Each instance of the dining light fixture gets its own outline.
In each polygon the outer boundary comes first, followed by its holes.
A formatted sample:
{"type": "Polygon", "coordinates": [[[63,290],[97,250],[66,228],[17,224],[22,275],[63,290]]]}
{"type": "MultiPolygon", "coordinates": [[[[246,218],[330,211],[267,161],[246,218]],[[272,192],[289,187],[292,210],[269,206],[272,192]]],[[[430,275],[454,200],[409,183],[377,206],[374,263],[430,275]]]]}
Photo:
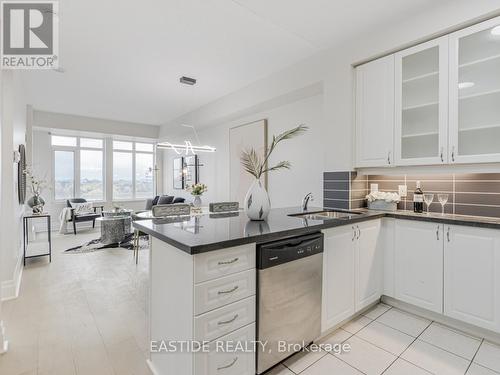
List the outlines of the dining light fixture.
{"type": "Polygon", "coordinates": [[[197,152],[215,152],[216,148],[206,145],[202,145],[198,146],[194,145],[189,141],[185,139],[184,144],[173,144],[169,142],[161,142],[157,144],[157,148],[164,149],[171,149],[179,155],[183,153],[188,156],[190,152],[194,155],[197,152]]]}

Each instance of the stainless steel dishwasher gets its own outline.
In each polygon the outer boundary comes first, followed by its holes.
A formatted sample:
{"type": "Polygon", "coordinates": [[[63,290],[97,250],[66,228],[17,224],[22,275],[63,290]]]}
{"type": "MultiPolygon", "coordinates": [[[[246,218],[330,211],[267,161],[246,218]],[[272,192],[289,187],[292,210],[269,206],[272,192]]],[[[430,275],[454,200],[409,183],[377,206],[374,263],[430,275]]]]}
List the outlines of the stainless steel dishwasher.
{"type": "Polygon", "coordinates": [[[257,248],[258,285],[257,324],[257,340],[267,344],[264,350],[257,350],[257,373],[260,374],[307,345],[320,336],[321,322],[323,239],[323,233],[312,234],[260,245],[257,248]]]}

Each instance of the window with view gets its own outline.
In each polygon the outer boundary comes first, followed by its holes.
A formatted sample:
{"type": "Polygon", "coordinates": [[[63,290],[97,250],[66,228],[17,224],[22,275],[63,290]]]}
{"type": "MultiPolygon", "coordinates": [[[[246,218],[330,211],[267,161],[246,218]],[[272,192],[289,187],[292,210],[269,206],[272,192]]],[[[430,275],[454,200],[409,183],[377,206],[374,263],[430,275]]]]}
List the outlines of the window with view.
{"type": "Polygon", "coordinates": [[[154,178],[153,174],[154,166],[154,148],[153,144],[146,143],[119,141],[113,141],[113,199],[120,200],[148,198],[154,196],[154,178]]]}
{"type": "Polygon", "coordinates": [[[54,196],[55,200],[63,200],[75,197],[84,198],[90,201],[97,201],[104,200],[105,196],[104,179],[104,141],[100,139],[51,135],[51,141],[54,157],[54,196]]]}

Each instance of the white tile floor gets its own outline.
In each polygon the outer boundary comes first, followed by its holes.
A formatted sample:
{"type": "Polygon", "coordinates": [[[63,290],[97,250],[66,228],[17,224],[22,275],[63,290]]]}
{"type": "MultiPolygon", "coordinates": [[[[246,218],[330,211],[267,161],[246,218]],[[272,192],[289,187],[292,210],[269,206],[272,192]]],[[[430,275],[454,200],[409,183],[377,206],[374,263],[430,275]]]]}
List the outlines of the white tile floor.
{"type": "Polygon", "coordinates": [[[147,251],[141,251],[139,266],[134,265],[132,251],[121,249],[109,249],[83,254],[64,254],[63,250],[100,236],[98,232],[82,231],[80,235],[54,235],[53,240],[53,255],[51,264],[44,258],[29,259],[24,269],[20,295],[17,299],[4,302],[2,306],[7,336],[9,340],[9,351],[0,357],[0,375],[7,375],[112,375],[136,375],[151,374],[145,363],[148,346],[146,334],[147,251]]]}
{"type": "MultiPolygon", "coordinates": [[[[151,375],[145,363],[148,346],[146,334],[147,252],[141,251],[139,266],[134,265],[131,251],[111,249],[84,254],[63,254],[64,249],[97,237],[98,232],[84,232],[78,235],[53,236],[53,262],[49,265],[44,258],[29,261],[24,271],[20,298],[3,303],[3,317],[6,323],[10,347],[9,353],[0,356],[0,375],[110,375],[151,375]]],[[[335,354],[326,352],[314,353],[299,353],[271,371],[268,375],[322,375],[379,374],[396,375],[445,374],[500,375],[500,347],[414,315],[381,304],[354,320],[324,339],[322,343],[350,343],[351,353],[335,354]]]]}
{"type": "Polygon", "coordinates": [[[355,374],[380,375],[423,375],[427,374],[448,375],[458,374],[479,375],[500,375],[500,346],[485,341],[420,317],[399,310],[381,303],[362,316],[348,323],[324,339],[320,343],[339,343],[350,344],[351,349],[349,353],[336,354],[327,352],[315,353],[300,353],[288,359],[281,365],[271,371],[268,375],[346,375],[355,374]]]}

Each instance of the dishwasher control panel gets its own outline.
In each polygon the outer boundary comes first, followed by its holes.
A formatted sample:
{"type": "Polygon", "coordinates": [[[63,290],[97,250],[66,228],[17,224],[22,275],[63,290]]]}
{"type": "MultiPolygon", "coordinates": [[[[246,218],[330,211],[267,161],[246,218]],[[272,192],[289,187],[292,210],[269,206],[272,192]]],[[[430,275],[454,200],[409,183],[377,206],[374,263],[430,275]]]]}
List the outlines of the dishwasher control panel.
{"type": "Polygon", "coordinates": [[[314,233],[307,235],[286,239],[264,244],[258,245],[257,250],[257,269],[264,269],[303,258],[323,252],[323,233],[314,233]]]}

